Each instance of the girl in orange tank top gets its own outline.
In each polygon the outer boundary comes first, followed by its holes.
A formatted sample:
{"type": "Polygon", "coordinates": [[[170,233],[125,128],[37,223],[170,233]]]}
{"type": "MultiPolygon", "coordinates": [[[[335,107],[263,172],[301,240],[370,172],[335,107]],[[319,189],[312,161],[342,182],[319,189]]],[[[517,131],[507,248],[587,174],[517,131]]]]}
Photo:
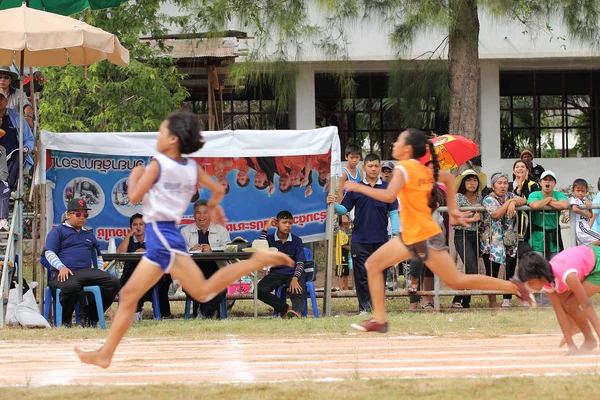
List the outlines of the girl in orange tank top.
{"type": "Polygon", "coordinates": [[[459,272],[447,249],[444,236],[431,214],[435,206],[435,200],[432,196],[432,191],[436,182],[445,183],[448,212],[454,225],[468,225],[472,220],[472,213],[459,211],[455,198],[454,176],[444,171],[439,172],[439,166],[432,143],[422,131],[415,129],[408,129],[400,134],[393,146],[393,156],[398,162],[391,181],[386,189],[374,189],[369,186],[349,181],[345,183],[344,189],[362,193],[380,201],[391,202],[398,196],[401,206],[400,214],[403,229],[400,238],[393,238],[369,257],[365,265],[367,269],[368,280],[374,311],[374,318],[351,326],[355,329],[366,332],[372,331],[384,333],[388,330],[387,318],[385,308],[385,284],[382,272],[387,267],[415,257],[427,263],[428,268],[453,290],[464,289],[495,290],[515,294],[521,301],[530,302],[529,292],[523,283],[516,280],[507,281],[482,275],[466,275],[459,272]],[[427,154],[428,149],[432,156],[433,172],[419,163],[419,159],[427,154]]]}

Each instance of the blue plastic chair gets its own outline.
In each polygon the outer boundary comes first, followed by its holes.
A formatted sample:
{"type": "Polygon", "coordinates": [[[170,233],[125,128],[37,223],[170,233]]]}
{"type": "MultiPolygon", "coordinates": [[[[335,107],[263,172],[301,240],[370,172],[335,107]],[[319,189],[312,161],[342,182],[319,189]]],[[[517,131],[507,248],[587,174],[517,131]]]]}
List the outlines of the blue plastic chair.
{"type": "MultiPolygon", "coordinates": [[[[191,314],[191,307],[192,301],[193,301],[191,297],[186,295],[186,300],[184,312],[184,318],[189,321],[191,314]]],[[[227,296],[225,295],[221,303],[220,308],[220,318],[222,319],[226,319],[227,317],[227,296]]]]}
{"type": "MultiPolygon", "coordinates": [[[[82,291],[92,293],[94,296],[99,320],[98,323],[101,329],[106,329],[106,324],[104,314],[103,304],[100,287],[96,285],[91,286],[84,286],[82,291]]],[[[60,302],[60,289],[56,289],[56,300],[53,318],[53,324],[57,327],[62,326],[62,305],[60,302]]],[[[46,286],[46,294],[44,310],[44,316],[46,320],[48,320],[53,299],[51,293],[50,287],[46,286]]],[[[41,260],[42,265],[48,269],[48,275],[47,280],[49,283],[51,267],[47,262],[42,252],[41,260]]],[[[92,248],[91,259],[94,266],[97,264],[97,252],[95,248],[92,248]]],[[[75,312],[76,316],[76,322],[80,323],[79,314],[79,304],[77,304],[75,312]]]]}
{"type": "MultiPolygon", "coordinates": [[[[306,281],[306,289],[304,293],[304,308],[302,314],[303,318],[308,316],[308,298],[310,295],[314,318],[319,318],[318,308],[314,284],[314,281],[306,281]]],[[[284,301],[288,300],[287,299],[287,294],[288,284],[283,284],[275,291],[275,295],[284,301]]],[[[312,253],[310,249],[304,246],[305,257],[307,261],[314,261],[312,258],[312,253]]],[[[275,310],[273,315],[277,317],[281,315],[276,311],[275,310]]],[[[313,272],[311,271],[305,271],[308,272],[313,272]]]]}
{"type": "MultiPolygon", "coordinates": [[[[154,319],[156,320],[160,320],[161,319],[160,306],[159,298],[158,287],[159,286],[155,285],[152,291],[151,298],[153,310],[154,319]]],[[[118,302],[120,305],[120,294],[118,297],[118,302]]]]}

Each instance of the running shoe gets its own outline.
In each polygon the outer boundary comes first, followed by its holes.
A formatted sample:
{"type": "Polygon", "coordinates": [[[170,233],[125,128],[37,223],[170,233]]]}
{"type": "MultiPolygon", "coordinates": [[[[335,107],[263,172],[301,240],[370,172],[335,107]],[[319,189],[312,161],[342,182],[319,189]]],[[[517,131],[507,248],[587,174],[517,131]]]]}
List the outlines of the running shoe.
{"type": "Polygon", "coordinates": [[[375,319],[368,319],[359,324],[352,324],[351,327],[359,331],[366,332],[371,332],[388,333],[388,324],[387,322],[383,324],[378,323],[375,319]]]}

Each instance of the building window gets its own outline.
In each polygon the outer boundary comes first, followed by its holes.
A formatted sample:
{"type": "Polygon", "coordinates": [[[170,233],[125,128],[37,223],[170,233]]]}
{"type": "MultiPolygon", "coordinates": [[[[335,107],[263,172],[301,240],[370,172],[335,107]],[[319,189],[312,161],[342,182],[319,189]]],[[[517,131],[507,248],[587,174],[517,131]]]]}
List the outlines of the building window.
{"type": "MultiPolygon", "coordinates": [[[[333,125],[338,127],[342,151],[349,143],[355,143],[362,147],[364,153],[375,153],[385,160],[392,159],[392,146],[398,135],[405,127],[402,122],[402,107],[395,98],[388,98],[388,76],[384,73],[358,73],[354,76],[356,84],[356,98],[342,98],[336,80],[330,75],[316,74],[315,79],[316,114],[316,126],[320,127],[333,125]]],[[[417,127],[429,133],[447,134],[447,121],[441,118],[435,106],[435,102],[432,98],[431,104],[424,104],[421,110],[421,125],[417,127]]]]}
{"type": "Polygon", "coordinates": [[[522,150],[529,149],[533,151],[536,158],[591,157],[600,157],[600,125],[600,95],[600,71],[531,71],[527,72],[501,72],[500,77],[501,145],[501,158],[518,158],[522,150]]]}

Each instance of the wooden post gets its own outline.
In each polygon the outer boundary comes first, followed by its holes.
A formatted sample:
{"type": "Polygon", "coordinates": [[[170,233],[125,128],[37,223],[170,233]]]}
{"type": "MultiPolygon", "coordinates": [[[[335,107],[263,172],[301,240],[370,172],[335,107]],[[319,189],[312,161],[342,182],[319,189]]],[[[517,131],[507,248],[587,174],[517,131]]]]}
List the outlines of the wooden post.
{"type": "Polygon", "coordinates": [[[213,103],[212,89],[212,85],[210,77],[210,66],[207,67],[208,75],[208,92],[207,96],[208,102],[208,127],[209,131],[213,131],[214,129],[213,116],[213,103]]]}
{"type": "MultiPolygon", "coordinates": [[[[39,184],[40,190],[40,218],[39,222],[40,226],[40,249],[44,249],[45,245],[46,235],[46,225],[47,227],[46,218],[47,220],[46,211],[46,193],[47,187],[45,183],[39,184]]],[[[41,272],[40,277],[39,285],[40,289],[39,294],[39,299],[40,311],[43,315],[45,295],[45,293],[47,282],[45,282],[46,274],[41,272]]]]}
{"type": "MultiPolygon", "coordinates": [[[[327,218],[326,233],[327,237],[326,266],[324,284],[323,315],[330,317],[331,313],[332,283],[333,275],[335,249],[334,226],[334,219],[336,216],[333,203],[327,207],[327,218]]],[[[330,180],[330,192],[328,193],[335,195],[335,192],[337,184],[337,177],[331,173],[330,180]]]]}

